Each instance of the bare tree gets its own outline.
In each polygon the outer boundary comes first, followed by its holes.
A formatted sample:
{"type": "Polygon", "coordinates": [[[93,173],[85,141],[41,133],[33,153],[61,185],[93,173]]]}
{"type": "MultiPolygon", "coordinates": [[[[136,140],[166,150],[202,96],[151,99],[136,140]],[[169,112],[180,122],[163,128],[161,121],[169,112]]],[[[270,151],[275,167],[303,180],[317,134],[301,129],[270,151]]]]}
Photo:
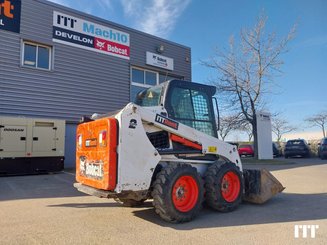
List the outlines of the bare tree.
{"type": "Polygon", "coordinates": [[[282,118],[280,118],[276,116],[272,118],[272,132],[276,135],[277,139],[278,144],[279,143],[283,135],[285,134],[293,131],[296,130],[296,127],[291,126],[288,121],[282,118]]]}
{"type": "Polygon", "coordinates": [[[230,109],[241,113],[243,117],[252,127],[253,132],[255,153],[257,158],[257,130],[256,113],[266,107],[265,95],[272,92],[271,88],[273,84],[273,78],[281,72],[280,68],[283,63],[280,56],[287,51],[287,45],[294,36],[295,28],[292,28],[286,37],[278,39],[275,33],[266,34],[265,29],[267,17],[262,14],[258,19],[256,25],[250,29],[243,29],[240,34],[240,43],[236,45],[233,37],[230,38],[229,46],[229,50],[218,51],[207,61],[203,61],[202,64],[210,68],[214,69],[219,73],[218,78],[211,81],[216,87],[219,93],[226,104],[230,109]]]}
{"type": "Polygon", "coordinates": [[[315,115],[306,119],[307,122],[311,124],[311,126],[317,126],[321,128],[323,133],[323,137],[326,137],[326,130],[325,130],[327,126],[327,110],[326,112],[322,112],[315,115]]]}
{"type": "Polygon", "coordinates": [[[218,132],[223,141],[224,141],[228,134],[229,134],[233,131],[238,129],[240,125],[239,116],[240,115],[229,115],[231,116],[222,117],[220,120],[220,124],[218,132]]]}
{"type": "Polygon", "coordinates": [[[248,137],[248,141],[251,142],[253,137],[253,132],[252,125],[250,124],[246,121],[247,122],[242,122],[244,123],[240,126],[239,130],[240,130],[246,133],[248,137]]]}

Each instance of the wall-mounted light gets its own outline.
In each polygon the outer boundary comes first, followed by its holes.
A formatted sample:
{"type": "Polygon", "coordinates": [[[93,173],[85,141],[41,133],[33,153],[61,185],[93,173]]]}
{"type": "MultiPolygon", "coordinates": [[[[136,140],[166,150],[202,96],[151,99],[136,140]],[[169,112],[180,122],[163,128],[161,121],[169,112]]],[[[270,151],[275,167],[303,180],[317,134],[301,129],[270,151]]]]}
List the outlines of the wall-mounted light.
{"type": "Polygon", "coordinates": [[[163,45],[159,45],[156,50],[157,52],[161,54],[162,53],[165,51],[165,46],[163,45]]]}

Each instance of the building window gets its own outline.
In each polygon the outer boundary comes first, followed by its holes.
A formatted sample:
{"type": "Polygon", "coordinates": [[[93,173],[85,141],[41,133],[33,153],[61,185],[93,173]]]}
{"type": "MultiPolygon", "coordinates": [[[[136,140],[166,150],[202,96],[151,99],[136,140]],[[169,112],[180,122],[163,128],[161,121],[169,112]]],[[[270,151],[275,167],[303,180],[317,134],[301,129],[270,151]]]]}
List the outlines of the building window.
{"type": "Polygon", "coordinates": [[[143,87],[148,87],[153,86],[157,84],[158,77],[158,73],[152,71],[139,69],[137,68],[132,68],[132,84],[134,83],[137,85],[143,85],[143,87]]]}
{"type": "Polygon", "coordinates": [[[137,69],[133,68],[132,69],[132,83],[135,83],[144,84],[144,71],[142,70],[137,69]]]}
{"type": "Polygon", "coordinates": [[[134,101],[138,93],[145,89],[159,84],[165,81],[173,79],[178,79],[183,80],[183,77],[179,77],[168,75],[160,74],[157,72],[133,67],[131,70],[131,84],[130,97],[130,101],[134,101]]]}
{"type": "Polygon", "coordinates": [[[24,40],[23,45],[22,65],[26,67],[31,67],[41,69],[50,70],[51,68],[51,47],[43,45],[30,42],[25,42],[24,40]]]}
{"type": "Polygon", "coordinates": [[[145,72],[145,84],[153,86],[157,85],[157,78],[158,74],[154,72],[146,71],[145,72]]]}

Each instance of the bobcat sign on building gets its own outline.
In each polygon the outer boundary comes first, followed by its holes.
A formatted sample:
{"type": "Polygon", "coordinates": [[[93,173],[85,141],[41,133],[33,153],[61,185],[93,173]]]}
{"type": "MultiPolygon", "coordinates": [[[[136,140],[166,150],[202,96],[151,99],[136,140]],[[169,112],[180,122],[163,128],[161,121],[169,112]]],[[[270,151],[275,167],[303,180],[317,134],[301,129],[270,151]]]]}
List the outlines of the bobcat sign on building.
{"type": "Polygon", "coordinates": [[[94,51],[122,58],[129,59],[130,53],[130,38],[128,33],[116,30],[107,26],[105,26],[81,19],[74,16],[68,15],[54,11],[53,16],[53,41],[94,51]]]}

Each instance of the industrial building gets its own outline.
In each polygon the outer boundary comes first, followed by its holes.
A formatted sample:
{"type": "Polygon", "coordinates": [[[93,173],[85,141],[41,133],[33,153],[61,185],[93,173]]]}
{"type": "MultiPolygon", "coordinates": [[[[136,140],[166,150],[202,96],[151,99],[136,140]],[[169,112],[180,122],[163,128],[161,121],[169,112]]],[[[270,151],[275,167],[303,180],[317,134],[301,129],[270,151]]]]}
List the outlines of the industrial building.
{"type": "Polygon", "coordinates": [[[125,106],[128,102],[133,101],[136,95],[140,90],[173,78],[191,81],[191,51],[188,47],[157,37],[44,0],[0,0],[0,116],[64,119],[66,123],[65,150],[65,167],[73,167],[75,163],[76,126],[83,115],[91,115],[95,113],[104,113],[117,110],[125,106]]]}

